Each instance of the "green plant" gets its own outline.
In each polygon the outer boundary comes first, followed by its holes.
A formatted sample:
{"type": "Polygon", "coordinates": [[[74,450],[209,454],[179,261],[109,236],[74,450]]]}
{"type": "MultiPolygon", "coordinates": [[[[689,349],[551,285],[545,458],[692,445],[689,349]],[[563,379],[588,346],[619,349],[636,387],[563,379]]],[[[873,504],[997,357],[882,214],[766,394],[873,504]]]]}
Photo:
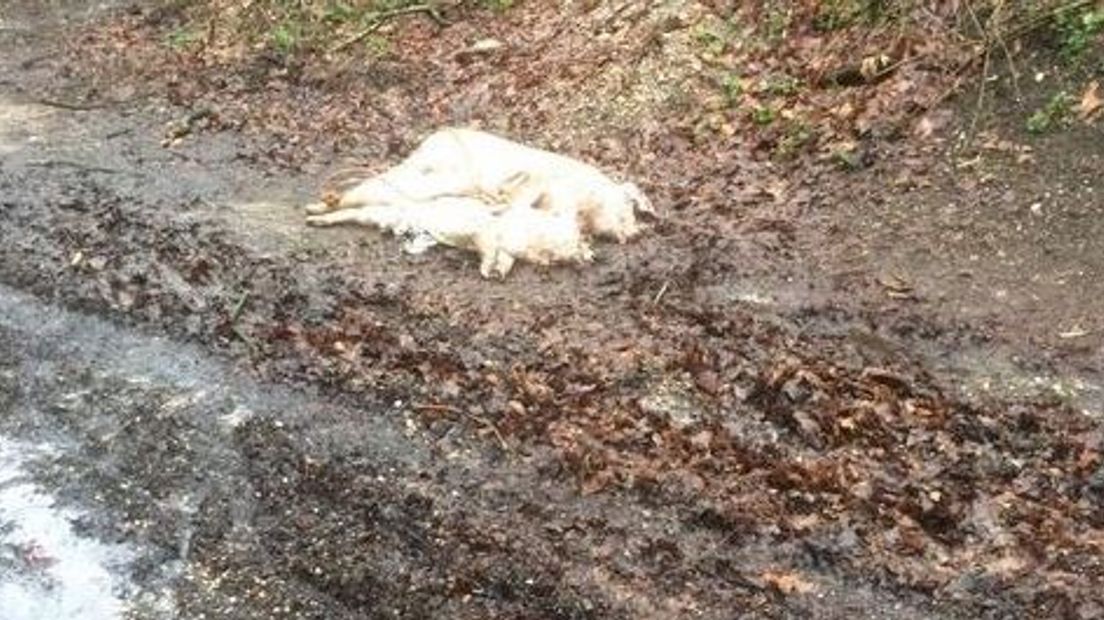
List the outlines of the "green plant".
{"type": "Polygon", "coordinates": [[[743,95],[745,90],[742,78],[734,74],[728,74],[721,79],[721,88],[724,95],[725,99],[729,106],[734,106],[738,104],[743,95]]]}
{"type": "Polygon", "coordinates": [[[832,159],[840,169],[847,171],[856,171],[862,168],[862,160],[856,144],[848,143],[840,146],[833,149],[831,155],[832,159]]]}
{"type": "Polygon", "coordinates": [[[776,111],[768,105],[759,105],[751,110],[751,119],[756,125],[765,126],[770,124],[776,119],[776,111]]]}
{"type": "Polygon", "coordinates": [[[1060,39],[1060,55],[1069,62],[1080,57],[1089,46],[1104,29],[1104,9],[1095,9],[1086,7],[1081,10],[1067,11],[1056,13],[1055,20],[1060,39]]]}
{"type": "Polygon", "coordinates": [[[478,3],[484,8],[500,12],[504,11],[513,7],[515,3],[514,0],[478,0],[478,3]]]}
{"type": "Polygon", "coordinates": [[[178,28],[167,35],[164,42],[170,47],[176,50],[181,50],[187,48],[200,39],[200,35],[197,31],[184,28],[178,28]]]}
{"type": "Polygon", "coordinates": [[[357,11],[345,3],[337,3],[326,8],[322,15],[323,21],[331,23],[343,23],[351,21],[357,16],[357,11]]]}
{"type": "Polygon", "coordinates": [[[712,24],[700,23],[693,30],[693,38],[707,52],[715,56],[723,54],[731,45],[734,34],[731,24],[724,21],[714,21],[712,24]]]}
{"type": "Polygon", "coordinates": [[[283,54],[289,54],[295,49],[302,37],[302,26],[297,22],[288,20],[281,24],[271,31],[271,41],[276,50],[283,54]]]}
{"type": "Polygon", "coordinates": [[[1034,134],[1041,134],[1068,124],[1072,114],[1073,98],[1067,93],[1063,91],[1053,95],[1047,104],[1032,114],[1025,123],[1027,131],[1034,134]]]}
{"type": "Polygon", "coordinates": [[[791,7],[787,6],[784,7],[772,5],[767,15],[765,36],[767,40],[772,43],[776,43],[785,39],[791,27],[793,18],[793,11],[791,7]]]}
{"type": "Polygon", "coordinates": [[[873,24],[879,21],[886,9],[887,0],[822,0],[817,8],[817,12],[813,19],[813,27],[820,32],[829,32],[849,27],[862,20],[869,24],[873,24]]]}
{"type": "Polygon", "coordinates": [[[387,56],[392,52],[392,43],[386,36],[374,34],[367,36],[364,40],[365,49],[370,56],[377,59],[387,56]]]}
{"type": "Polygon", "coordinates": [[[799,79],[784,73],[777,73],[769,75],[765,78],[761,85],[762,90],[772,95],[785,97],[793,95],[797,93],[800,87],[801,83],[799,79]]]}
{"type": "Polygon", "coordinates": [[[803,119],[798,118],[790,121],[787,126],[785,133],[779,141],[775,149],[775,155],[780,158],[785,159],[791,158],[795,155],[804,147],[810,143],[813,137],[813,131],[811,126],[803,119]]]}

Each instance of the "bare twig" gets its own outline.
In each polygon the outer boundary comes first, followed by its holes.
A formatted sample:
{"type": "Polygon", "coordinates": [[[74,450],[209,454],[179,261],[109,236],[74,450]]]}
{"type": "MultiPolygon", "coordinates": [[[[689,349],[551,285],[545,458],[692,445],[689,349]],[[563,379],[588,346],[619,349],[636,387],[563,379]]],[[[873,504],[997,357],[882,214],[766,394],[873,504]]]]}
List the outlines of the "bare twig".
{"type": "MultiPolygon", "coordinates": [[[[1004,54],[1010,74],[1013,89],[1017,101],[1021,101],[1023,97],[1019,84],[1019,71],[1014,60],[1012,53],[1004,37],[999,28],[992,28],[994,33],[994,37],[1000,46],[1004,54]]],[[[1000,0],[997,4],[993,14],[990,20],[990,24],[996,24],[1005,6],[1005,0],[1000,0]]]]}
{"type": "Polygon", "coordinates": [[[69,102],[60,100],[44,98],[39,98],[34,101],[35,104],[71,111],[88,111],[106,108],[111,103],[85,103],[69,102]]]}
{"type": "MultiPolygon", "coordinates": [[[[982,32],[983,39],[971,41],[977,49],[959,63],[954,71],[958,76],[950,87],[930,99],[923,105],[923,109],[930,110],[957,93],[965,78],[965,73],[980,59],[984,60],[986,65],[984,73],[988,75],[988,65],[994,44],[1006,46],[1008,42],[1024,37],[1050,24],[1057,16],[1091,6],[1095,0],[1073,0],[1053,7],[1038,16],[1020,23],[994,26],[987,30],[979,27],[982,32]]],[[[973,15],[973,9],[969,2],[965,4],[973,15]]]]}
{"type": "Polygon", "coordinates": [[[463,411],[456,407],[442,404],[414,404],[410,407],[417,411],[442,412],[463,415],[463,411]]]}
{"type": "Polygon", "coordinates": [[[116,130],[109,133],[104,136],[104,140],[111,140],[119,137],[133,133],[134,129],[132,128],[121,128],[123,129],[116,130]]]}
{"type": "Polygon", "coordinates": [[[255,352],[257,348],[253,340],[236,325],[232,325],[230,328],[231,333],[241,341],[251,352],[255,352]]]}
{"type": "Polygon", "coordinates": [[[250,293],[246,291],[243,292],[231,313],[230,320],[232,323],[237,321],[250,297],[250,293]]]}
{"type": "Polygon", "coordinates": [[[1022,23],[1004,30],[1002,36],[1010,40],[1022,37],[1043,27],[1052,22],[1057,16],[1093,6],[1095,0],[1073,0],[1067,3],[1059,4],[1033,18],[1022,23]]]}
{"type": "Polygon", "coordinates": [[[652,301],[653,305],[658,305],[667,291],[669,287],[670,281],[665,281],[661,287],[658,292],[654,297],[652,301]]]}
{"type": "Polygon", "coordinates": [[[991,54],[992,46],[989,41],[990,37],[989,31],[982,25],[973,8],[972,3],[966,2],[966,8],[975,27],[985,36],[984,47],[984,55],[981,76],[975,108],[968,131],[968,141],[972,141],[978,123],[983,110],[985,93],[990,70],[991,54]]]}
{"type": "Polygon", "coordinates": [[[108,174],[125,174],[127,171],[119,169],[83,164],[77,162],[62,160],[36,160],[27,162],[26,167],[53,169],[51,168],[68,168],[88,172],[108,174]]]}
{"type": "Polygon", "coordinates": [[[476,415],[468,414],[468,417],[484,426],[492,431],[499,443],[501,448],[504,452],[509,452],[509,445],[495,424],[485,418],[476,415]]]}
{"type": "Polygon", "coordinates": [[[376,13],[371,24],[333,47],[328,52],[333,53],[342,51],[366,38],[383,26],[389,20],[401,16],[420,13],[428,15],[431,19],[439,25],[447,25],[447,22],[434,5],[428,3],[408,6],[376,13]]]}

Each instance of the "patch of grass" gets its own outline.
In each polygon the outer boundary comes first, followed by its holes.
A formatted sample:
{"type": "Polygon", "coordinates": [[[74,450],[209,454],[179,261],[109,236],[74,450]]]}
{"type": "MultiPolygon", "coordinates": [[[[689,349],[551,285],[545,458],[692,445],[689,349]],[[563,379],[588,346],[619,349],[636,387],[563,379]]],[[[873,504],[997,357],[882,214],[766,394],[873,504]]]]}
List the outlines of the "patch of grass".
{"type": "Polygon", "coordinates": [[[1052,96],[1045,106],[1036,111],[1027,119],[1026,128],[1029,133],[1036,134],[1041,134],[1067,126],[1072,118],[1073,99],[1068,93],[1061,91],[1052,96]]]}
{"type": "Polygon", "coordinates": [[[289,20],[282,23],[272,30],[270,34],[270,40],[274,48],[281,53],[286,55],[291,53],[295,50],[302,38],[302,27],[301,23],[289,20]]]}
{"type": "Polygon", "coordinates": [[[505,11],[513,7],[516,1],[512,0],[477,0],[478,4],[484,8],[499,12],[505,11]]]}
{"type": "Polygon", "coordinates": [[[325,8],[322,14],[322,20],[329,23],[336,24],[346,23],[355,20],[358,16],[358,11],[344,3],[337,3],[325,8]]]}
{"type": "Polygon", "coordinates": [[[1086,7],[1081,10],[1057,13],[1055,19],[1059,36],[1060,54],[1067,62],[1076,60],[1085,52],[1104,30],[1104,8],[1096,8],[1086,7]]]}
{"type": "Polygon", "coordinates": [[[769,8],[764,26],[765,26],[765,36],[768,42],[772,43],[777,43],[786,38],[791,28],[793,19],[793,10],[789,3],[781,2],[773,2],[769,8]]]}
{"type": "Polygon", "coordinates": [[[852,144],[848,144],[837,147],[832,151],[831,158],[839,168],[845,171],[853,172],[859,170],[863,167],[862,163],[862,159],[856,145],[852,144]]]}
{"type": "Polygon", "coordinates": [[[393,47],[391,40],[385,36],[377,34],[373,34],[366,37],[363,44],[368,55],[376,59],[383,58],[391,54],[393,47]]]}
{"type": "Polygon", "coordinates": [[[847,28],[861,22],[869,24],[877,23],[884,13],[888,4],[887,0],[822,0],[813,19],[813,27],[820,32],[830,32],[847,28]]]}
{"type": "MultiPolygon", "coordinates": [[[[347,40],[351,49],[365,49],[360,46],[378,26],[388,26],[379,33],[390,38],[400,37],[408,24],[430,22],[439,25],[443,24],[442,12],[457,6],[503,11],[516,5],[517,0],[459,0],[455,3],[446,3],[439,0],[250,0],[180,0],[191,2],[192,9],[186,13],[190,23],[166,40],[167,44],[179,47],[190,44],[188,31],[204,32],[213,19],[227,40],[261,44],[284,55],[301,55],[332,48],[347,40]]],[[[388,53],[381,41],[367,41],[367,52],[375,55],[388,53]]]]}
{"type": "Polygon", "coordinates": [[[802,82],[797,78],[784,73],[775,73],[767,76],[763,81],[761,85],[761,90],[772,95],[786,97],[794,95],[799,91],[802,82]]]}
{"type": "Polygon", "coordinates": [[[696,43],[712,56],[719,56],[727,51],[731,45],[735,36],[732,25],[722,20],[717,20],[710,23],[700,23],[693,29],[693,37],[696,43]]]}
{"type": "Polygon", "coordinates": [[[805,120],[798,117],[788,122],[785,132],[775,147],[774,155],[781,159],[789,159],[795,156],[805,147],[810,144],[814,136],[812,126],[805,120]]]}
{"type": "Polygon", "coordinates": [[[739,75],[733,74],[728,74],[723,77],[720,85],[726,101],[730,107],[736,106],[740,101],[745,91],[743,79],[739,75]]]}
{"type": "Polygon", "coordinates": [[[179,28],[169,33],[165,38],[165,44],[175,50],[182,50],[186,49],[201,39],[199,31],[185,28],[179,28]]]}

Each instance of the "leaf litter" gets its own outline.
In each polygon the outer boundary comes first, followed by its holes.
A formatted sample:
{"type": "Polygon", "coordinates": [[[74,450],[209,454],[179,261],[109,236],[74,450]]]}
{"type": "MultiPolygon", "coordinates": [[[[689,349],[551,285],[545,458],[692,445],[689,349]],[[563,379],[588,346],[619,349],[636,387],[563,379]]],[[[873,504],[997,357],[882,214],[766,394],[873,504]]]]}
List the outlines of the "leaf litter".
{"type": "MultiPolygon", "coordinates": [[[[169,130],[167,147],[197,131],[239,131],[250,138],[259,158],[290,167],[346,154],[377,160],[393,157],[431,127],[463,121],[512,132],[599,162],[618,161],[641,175],[684,221],[666,224],[675,259],[587,277],[587,287],[617,277],[615,290],[562,303],[555,282],[519,307],[502,298],[473,296],[469,284],[427,287],[386,269],[366,275],[349,266],[257,257],[221,230],[176,228],[109,195],[100,196],[90,215],[59,212],[46,246],[29,248],[4,241],[0,254],[41,253],[39,261],[4,261],[7,277],[37,288],[35,265],[65,264],[57,277],[72,302],[154,324],[235,354],[267,378],[313,384],[366,401],[413,401],[418,426],[432,436],[460,423],[488,436],[488,445],[524,451],[552,448],[560,472],[586,494],[630,492],[648,501],[676,503],[706,528],[722,530],[733,542],[799,543],[843,573],[886,581],[901,589],[954,599],[958,609],[981,611],[997,598],[1010,610],[1041,609],[1074,613],[1099,598],[1101,529],[1101,435],[1090,420],[1059,404],[978,407],[950,398],[922,366],[905,360],[885,368],[850,364],[839,340],[787,332],[742,306],[703,303],[688,292],[727,267],[725,240],[739,229],[783,250],[793,235],[785,212],[744,223],[729,214],[763,202],[794,210],[808,190],[770,162],[787,139],[815,163],[845,145],[850,169],[864,165],[867,135],[887,132],[939,104],[973,54],[920,31],[903,39],[831,37],[808,28],[811,2],[789,17],[791,34],[761,50],[757,32],[724,33],[724,23],[764,23],[763,19],[715,19],[719,10],[693,3],[672,12],[597,7],[591,12],[559,11],[532,2],[500,15],[472,10],[447,28],[419,18],[403,21],[389,56],[366,61],[363,49],[323,61],[259,51],[214,30],[201,47],[178,50],[162,44],[169,17],[140,12],[82,33],[70,53],[91,55],[98,73],[86,77],[103,94],[127,80],[149,84],[185,110],[213,110],[169,130]],[[742,87],[727,81],[732,106],[703,75],[737,73],[742,87]],[[118,252],[120,237],[145,254],[118,252]],[[631,60],[641,74],[617,70],[631,60]],[[816,130],[798,141],[803,123],[816,130]],[[782,74],[806,86],[795,91],[782,74]]],[[[815,579],[765,566],[756,579],[786,597],[816,593],[815,579]]],[[[912,295],[913,284],[894,274],[880,283],[888,295],[912,295]]],[[[1086,117],[1100,108],[1090,86],[1080,103],[1086,117]]],[[[926,115],[916,130],[923,139],[940,133],[926,115]]]]}

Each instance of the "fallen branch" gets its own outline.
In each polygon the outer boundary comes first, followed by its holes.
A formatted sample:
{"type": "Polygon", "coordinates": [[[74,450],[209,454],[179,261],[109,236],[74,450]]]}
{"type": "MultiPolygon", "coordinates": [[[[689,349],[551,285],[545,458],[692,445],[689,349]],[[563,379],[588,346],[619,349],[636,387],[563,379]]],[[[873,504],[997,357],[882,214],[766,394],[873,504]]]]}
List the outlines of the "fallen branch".
{"type": "Polygon", "coordinates": [[[442,26],[447,25],[447,22],[436,7],[430,4],[419,4],[376,13],[373,17],[373,22],[367,27],[359,31],[350,37],[331,48],[328,52],[333,53],[342,51],[366,38],[378,30],[388,21],[394,18],[406,15],[420,13],[428,15],[433,21],[442,26]]]}

